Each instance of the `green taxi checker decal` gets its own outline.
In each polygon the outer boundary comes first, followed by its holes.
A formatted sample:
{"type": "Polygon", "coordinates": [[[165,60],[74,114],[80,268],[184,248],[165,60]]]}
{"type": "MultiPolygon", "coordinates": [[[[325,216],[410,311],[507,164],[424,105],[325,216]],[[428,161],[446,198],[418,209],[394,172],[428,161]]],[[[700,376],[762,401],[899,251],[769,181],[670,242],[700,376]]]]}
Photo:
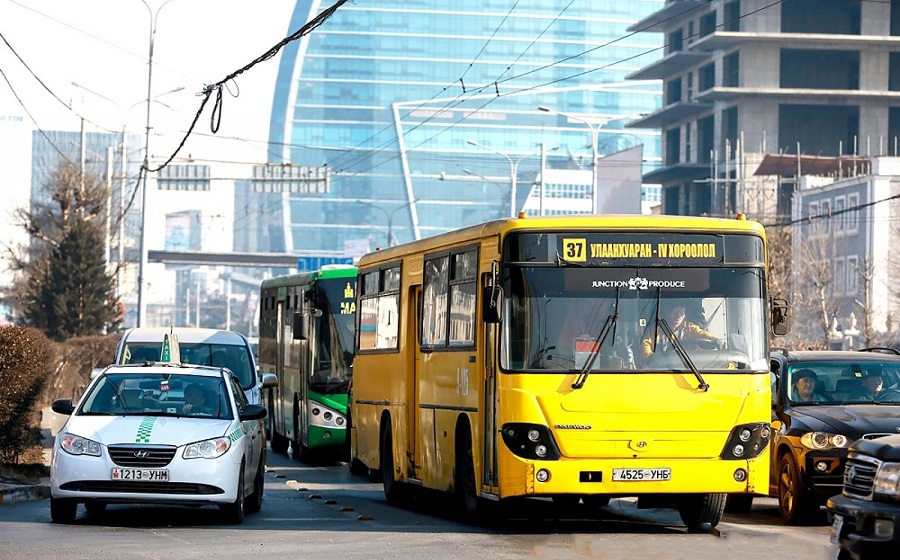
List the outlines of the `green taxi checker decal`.
{"type": "Polygon", "coordinates": [[[232,432],[226,436],[232,443],[238,440],[245,435],[246,432],[242,424],[232,432]]]}
{"type": "Polygon", "coordinates": [[[138,428],[135,441],[137,443],[150,443],[150,437],[154,424],[158,417],[145,417],[141,422],[138,428]]]}

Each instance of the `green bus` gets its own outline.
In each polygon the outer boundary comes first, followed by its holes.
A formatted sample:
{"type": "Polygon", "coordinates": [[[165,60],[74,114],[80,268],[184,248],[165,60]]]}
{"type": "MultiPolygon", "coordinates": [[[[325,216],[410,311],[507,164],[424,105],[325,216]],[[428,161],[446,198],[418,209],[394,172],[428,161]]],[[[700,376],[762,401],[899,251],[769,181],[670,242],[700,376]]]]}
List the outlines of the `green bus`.
{"type": "Polygon", "coordinates": [[[267,429],[272,452],[287,453],[289,444],[295,458],[308,462],[331,458],[344,458],[348,448],[348,394],[353,364],[356,321],[356,285],[357,269],[350,265],[327,265],[316,271],[285,275],[264,280],[260,285],[259,344],[259,362],[262,373],[275,373],[278,385],[269,389],[265,404],[268,410],[267,429]]]}

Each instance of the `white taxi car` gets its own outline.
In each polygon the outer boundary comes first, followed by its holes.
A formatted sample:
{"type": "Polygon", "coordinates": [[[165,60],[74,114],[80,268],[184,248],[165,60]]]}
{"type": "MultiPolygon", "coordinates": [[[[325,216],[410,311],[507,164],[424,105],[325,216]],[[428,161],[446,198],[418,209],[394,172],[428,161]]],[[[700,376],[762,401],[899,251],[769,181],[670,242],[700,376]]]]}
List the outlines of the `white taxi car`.
{"type": "Polygon", "coordinates": [[[76,517],[78,504],[82,503],[88,512],[102,511],[108,504],[125,503],[184,505],[189,506],[218,505],[229,523],[242,524],[245,512],[260,510],[263,496],[266,448],[261,419],[267,414],[263,406],[248,403],[239,379],[227,368],[165,363],[110,365],[94,378],[76,405],[69,399],[56,400],[52,406],[53,411],[70,416],[55,438],[51,461],[51,520],[61,523],[72,522],[76,517]]]}

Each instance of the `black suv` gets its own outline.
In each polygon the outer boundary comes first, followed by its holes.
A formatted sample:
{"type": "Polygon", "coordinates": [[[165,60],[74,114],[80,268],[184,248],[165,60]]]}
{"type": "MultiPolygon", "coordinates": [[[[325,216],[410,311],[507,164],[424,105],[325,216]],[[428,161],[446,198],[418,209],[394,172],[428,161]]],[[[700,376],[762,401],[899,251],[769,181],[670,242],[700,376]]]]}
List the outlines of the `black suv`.
{"type": "Polygon", "coordinates": [[[851,445],[843,478],[843,493],[829,499],[827,505],[829,516],[832,520],[832,541],[840,546],[839,558],[851,558],[856,560],[895,557],[900,547],[900,434],[875,440],[859,440],[851,445]]]}
{"type": "MultiPolygon", "coordinates": [[[[774,348],[770,355],[770,368],[772,375],[772,443],[770,447],[770,471],[768,495],[778,498],[781,517],[787,524],[801,524],[813,520],[829,497],[840,493],[848,446],[857,439],[873,439],[900,433],[900,352],[887,348],[872,348],[861,351],[791,351],[774,348]]],[[[728,511],[736,512],[749,511],[753,495],[731,495],[728,511]]]]}

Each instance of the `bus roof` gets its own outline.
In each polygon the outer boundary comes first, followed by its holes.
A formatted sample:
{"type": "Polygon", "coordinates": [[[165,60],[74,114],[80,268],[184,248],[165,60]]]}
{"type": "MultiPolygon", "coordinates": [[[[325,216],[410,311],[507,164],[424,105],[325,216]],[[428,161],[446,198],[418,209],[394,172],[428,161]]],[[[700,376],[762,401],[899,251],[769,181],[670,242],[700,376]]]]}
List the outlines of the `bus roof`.
{"type": "Polygon", "coordinates": [[[284,275],[266,279],[261,282],[261,288],[266,288],[288,286],[305,285],[320,280],[351,278],[357,277],[357,268],[352,265],[336,265],[327,265],[318,270],[284,275]]]}
{"type": "Polygon", "coordinates": [[[421,251],[436,250],[446,246],[452,246],[462,241],[494,236],[504,237],[512,231],[525,231],[537,228],[546,228],[562,230],[601,229],[612,231],[690,231],[698,233],[752,233],[765,238],[764,226],[753,220],[687,216],[626,214],[618,215],[602,215],[580,214],[533,217],[525,216],[496,220],[463,228],[369,253],[360,258],[358,267],[363,267],[371,263],[399,258],[411,251],[421,251]]]}

